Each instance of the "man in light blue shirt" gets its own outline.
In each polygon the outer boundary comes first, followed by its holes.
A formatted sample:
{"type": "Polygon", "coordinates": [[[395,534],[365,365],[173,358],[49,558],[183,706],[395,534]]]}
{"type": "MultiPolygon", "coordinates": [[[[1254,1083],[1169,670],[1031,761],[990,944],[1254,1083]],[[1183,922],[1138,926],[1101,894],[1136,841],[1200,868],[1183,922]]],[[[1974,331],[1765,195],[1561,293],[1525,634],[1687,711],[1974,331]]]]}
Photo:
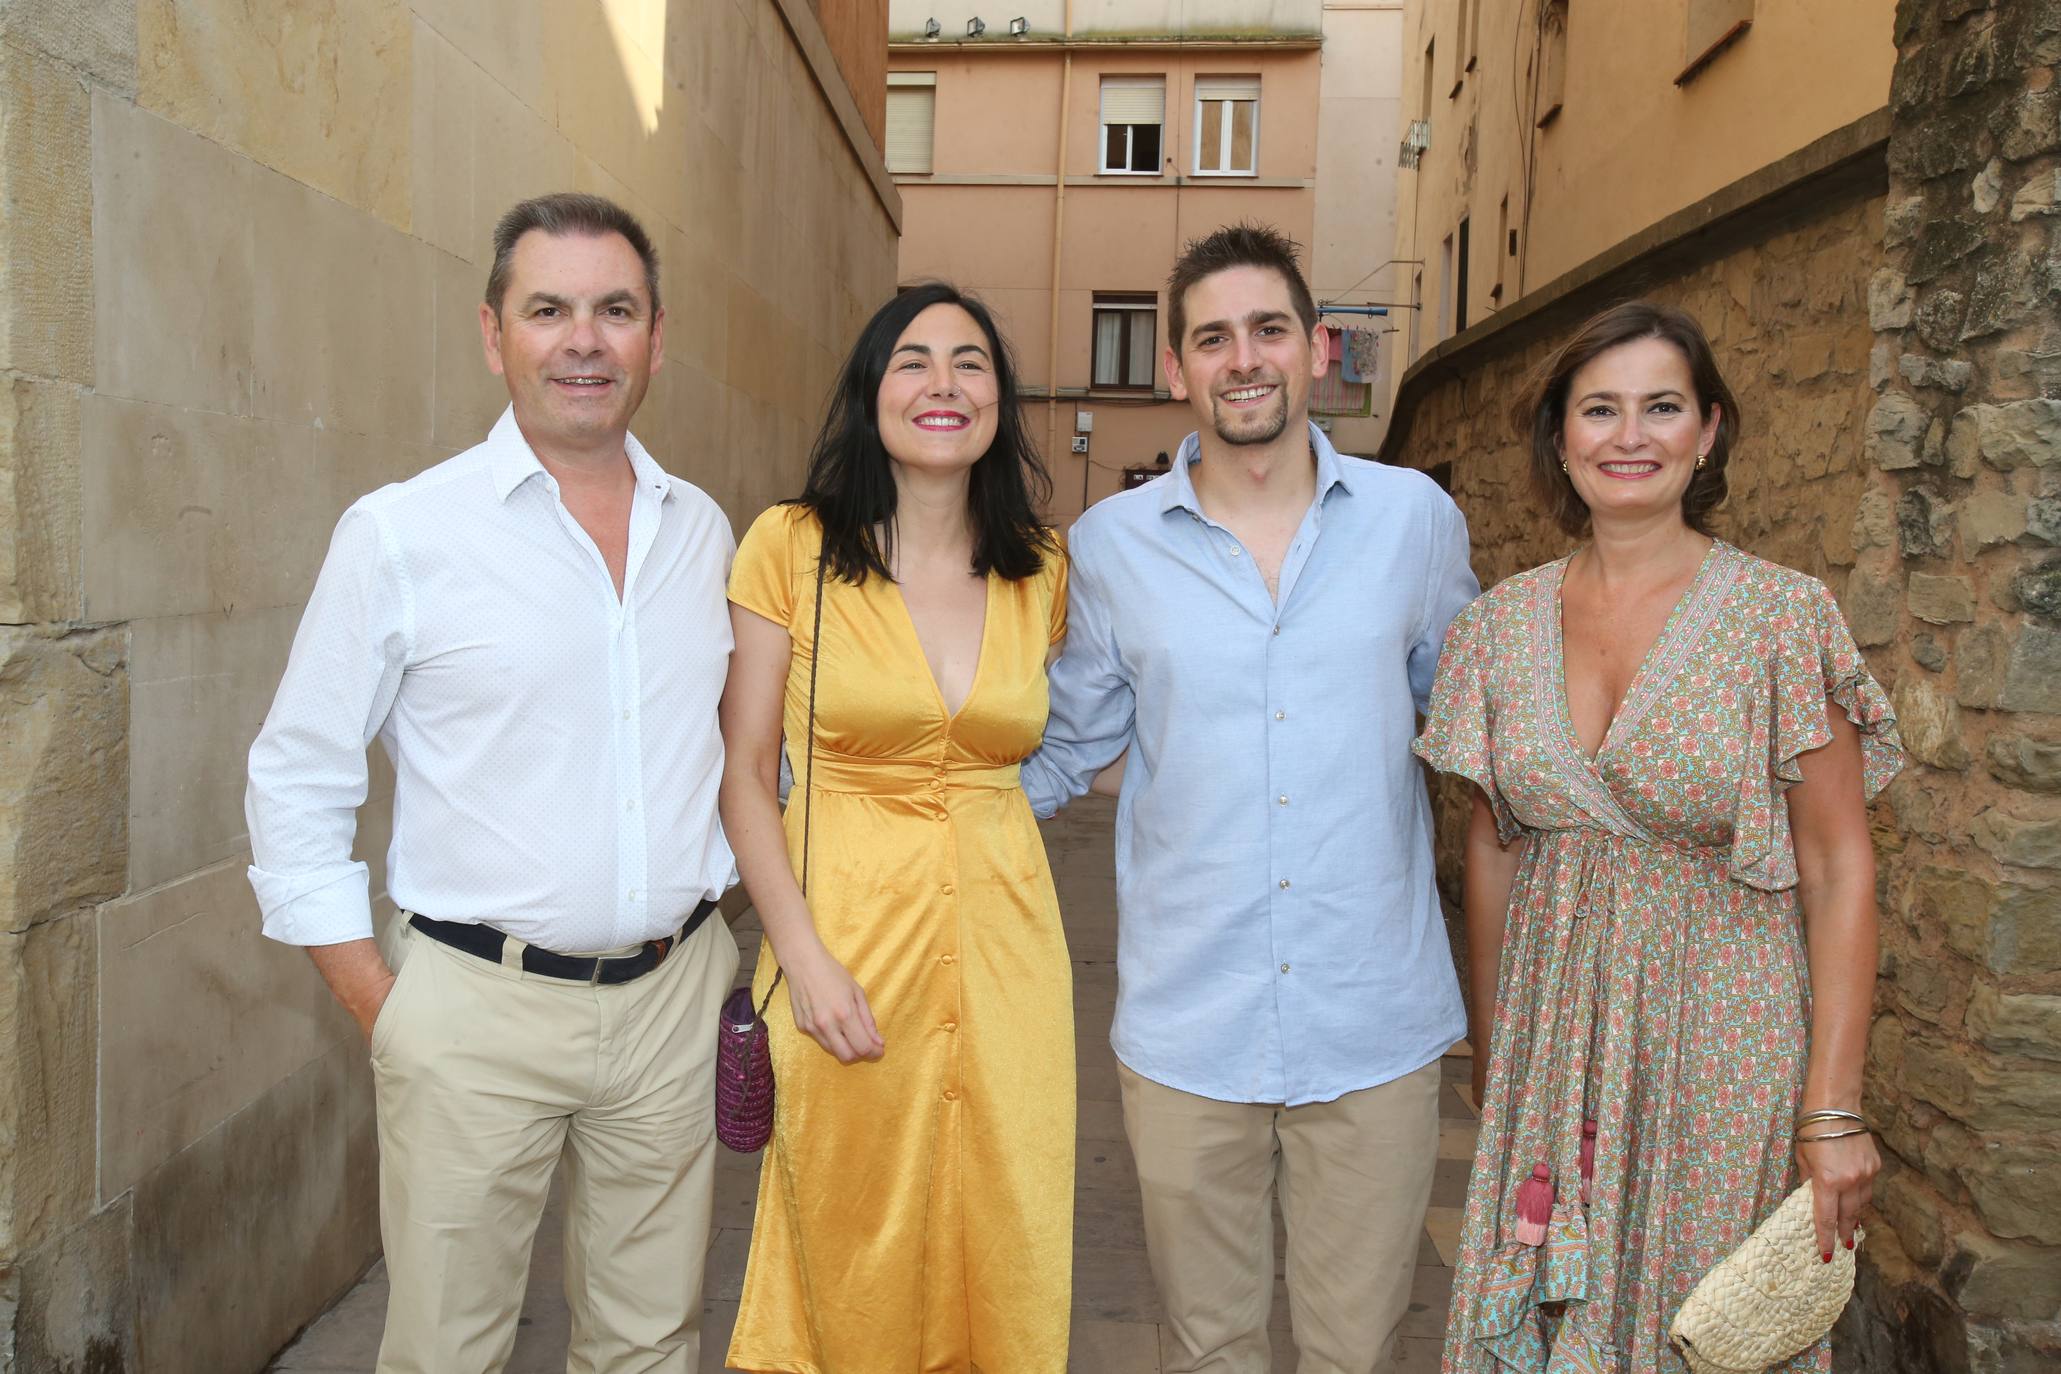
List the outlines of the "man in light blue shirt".
{"type": "Polygon", "coordinates": [[[1370,1374],[1385,1357],[1407,1302],[1436,1153],[1439,1057],[1465,1033],[1461,998],[1434,886],[1427,789],[1409,750],[1450,619],[1478,593],[1462,514],[1425,475],[1338,455],[1306,413],[1327,356],[1293,244],[1273,230],[1239,225],[1189,245],[1169,280],[1167,378],[1201,421],[1166,475],[1097,504],[1072,528],[1069,638],[1051,674],[1051,715],[1043,747],[1022,769],[1034,810],[1048,817],[1128,749],[1117,810],[1119,989],[1113,1040],[1144,1201],[1149,1255],[1177,1347],[1167,1374],[1263,1374],[1274,1266],[1270,1198],[1278,1181],[1288,1232],[1287,1279],[1302,1374],[1370,1374]]]}

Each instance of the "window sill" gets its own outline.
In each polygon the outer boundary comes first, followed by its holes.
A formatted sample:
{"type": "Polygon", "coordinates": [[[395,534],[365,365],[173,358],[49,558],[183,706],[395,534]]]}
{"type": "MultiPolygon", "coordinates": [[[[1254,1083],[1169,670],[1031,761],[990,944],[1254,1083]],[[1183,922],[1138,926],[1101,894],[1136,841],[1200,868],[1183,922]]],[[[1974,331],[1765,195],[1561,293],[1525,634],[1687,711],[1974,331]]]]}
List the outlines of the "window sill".
{"type": "Polygon", "coordinates": [[[1159,170],[1144,171],[1124,169],[1115,169],[1103,168],[1098,170],[1097,176],[1137,178],[1161,178],[1166,174],[1159,170]]]}
{"type": "Polygon", "coordinates": [[[1256,169],[1228,171],[1210,171],[1198,170],[1191,174],[1196,178],[1211,179],[1256,179],[1258,174],[1256,169]]]}

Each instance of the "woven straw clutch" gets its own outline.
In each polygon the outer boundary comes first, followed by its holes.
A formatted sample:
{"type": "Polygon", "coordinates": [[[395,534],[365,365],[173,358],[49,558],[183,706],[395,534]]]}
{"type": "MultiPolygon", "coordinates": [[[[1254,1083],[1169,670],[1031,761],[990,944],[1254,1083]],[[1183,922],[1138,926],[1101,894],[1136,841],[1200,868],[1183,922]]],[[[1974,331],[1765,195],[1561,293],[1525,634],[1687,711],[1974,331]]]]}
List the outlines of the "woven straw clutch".
{"type": "Polygon", "coordinates": [[[1830,1263],[1823,1261],[1814,1233],[1811,1183],[1806,1180],[1733,1252],[1699,1282],[1670,1326],[1670,1339],[1695,1374],[1757,1374],[1794,1356],[1827,1333],[1845,1305],[1854,1285],[1854,1252],[1838,1246],[1830,1263]]]}

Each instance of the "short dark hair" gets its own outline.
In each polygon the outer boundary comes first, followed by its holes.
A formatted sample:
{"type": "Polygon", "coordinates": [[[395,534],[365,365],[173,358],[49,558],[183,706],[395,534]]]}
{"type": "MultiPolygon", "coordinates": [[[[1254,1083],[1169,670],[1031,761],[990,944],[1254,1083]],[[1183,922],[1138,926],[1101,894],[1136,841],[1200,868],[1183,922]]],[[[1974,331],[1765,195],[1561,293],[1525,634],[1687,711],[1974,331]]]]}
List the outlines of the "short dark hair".
{"type": "Polygon", "coordinates": [[[1681,498],[1684,523],[1703,534],[1711,534],[1710,517],[1728,496],[1727,463],[1743,421],[1737,400],[1723,377],[1705,333],[1695,318],[1683,310],[1642,299],[1618,304],[1590,318],[1534,370],[1511,409],[1512,427],[1528,448],[1531,482],[1549,512],[1566,534],[1581,536],[1588,532],[1592,518],[1563,465],[1561,443],[1573,375],[1598,356],[1621,345],[1649,338],[1661,339],[1679,349],[1688,364],[1699,417],[1707,422],[1714,404],[1721,411],[1714,442],[1681,498]]]}
{"type": "Polygon", "coordinates": [[[1319,318],[1316,305],[1300,267],[1300,248],[1294,241],[1272,226],[1249,222],[1222,227],[1204,238],[1190,241],[1175,263],[1167,283],[1169,324],[1168,342],[1177,357],[1181,354],[1187,322],[1185,293],[1203,279],[1222,271],[1238,267],[1254,267],[1272,270],[1284,278],[1305,335],[1314,332],[1319,318]]]}
{"type": "Polygon", "coordinates": [[[997,428],[989,449],[971,467],[968,504],[974,535],[973,573],[1019,580],[1036,574],[1059,549],[1038,511],[1051,497],[1051,482],[1023,419],[1016,363],[989,310],[976,298],[943,281],[926,281],[903,289],[877,310],[861,331],[835,382],[823,424],[813,446],[807,482],[798,502],[814,511],[823,527],[829,574],[859,584],[871,573],[891,579],[898,493],[889,456],[880,438],[877,412],[880,389],[896,343],[919,314],[937,304],[957,305],[971,316],[988,340],[997,385],[997,428]]]}
{"type": "Polygon", "coordinates": [[[485,302],[499,317],[512,273],[512,257],[518,243],[526,233],[537,229],[551,236],[583,235],[590,236],[621,235],[637,253],[643,266],[653,320],[660,309],[659,260],[651,239],[637,219],[619,205],[603,197],[584,193],[560,192],[525,200],[510,208],[498,221],[493,234],[494,256],[485,291],[485,302]]]}

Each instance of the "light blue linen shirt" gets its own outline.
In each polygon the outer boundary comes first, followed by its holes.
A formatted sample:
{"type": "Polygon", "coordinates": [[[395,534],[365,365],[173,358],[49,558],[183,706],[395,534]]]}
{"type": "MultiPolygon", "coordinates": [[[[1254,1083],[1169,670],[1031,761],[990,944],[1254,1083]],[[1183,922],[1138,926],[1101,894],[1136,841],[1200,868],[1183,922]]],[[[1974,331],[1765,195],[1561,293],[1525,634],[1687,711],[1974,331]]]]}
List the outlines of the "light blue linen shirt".
{"type": "Polygon", "coordinates": [[[1191,434],[1168,474],[1097,504],[1072,527],[1068,640],[1050,675],[1051,714],[1042,747],[1023,767],[1024,788],[1040,818],[1084,792],[1094,774],[1131,746],[1116,813],[1119,992],[1112,1036],[1115,1053],[1137,1074],[1188,1093],[1231,1102],[1309,1104],[1393,1080],[1430,1063],[1464,1034],[1464,1013],[1434,882],[1427,786],[1410,749],[1450,619],[1477,594],[1463,515],[1423,473],[1340,456],[1312,425],[1318,491],[1283,560],[1276,602],[1237,537],[1202,513],[1189,470],[1201,451],[1191,434]]]}

